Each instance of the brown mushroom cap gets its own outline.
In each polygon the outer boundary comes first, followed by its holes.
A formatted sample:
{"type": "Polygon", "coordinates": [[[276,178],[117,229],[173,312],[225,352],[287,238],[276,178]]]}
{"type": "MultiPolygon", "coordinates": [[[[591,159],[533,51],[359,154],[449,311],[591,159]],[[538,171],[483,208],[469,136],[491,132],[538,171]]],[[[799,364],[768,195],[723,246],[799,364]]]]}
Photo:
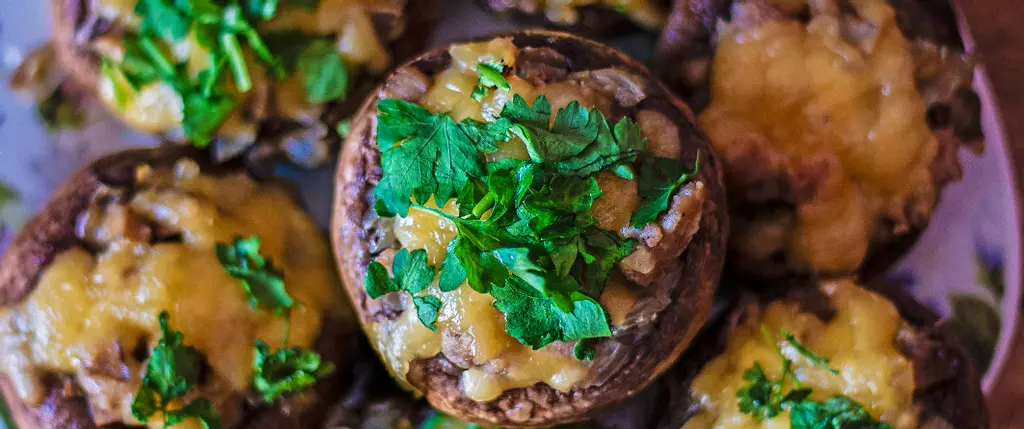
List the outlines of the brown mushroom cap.
{"type": "MultiPolygon", "coordinates": [[[[650,316],[654,322],[635,329],[614,333],[615,338],[630,351],[612,374],[602,374],[602,384],[564,393],[543,384],[506,391],[493,401],[481,402],[470,400],[460,388],[459,376],[462,370],[442,354],[412,362],[406,378],[439,410],[463,419],[490,425],[515,426],[542,426],[583,420],[602,408],[634,396],[672,364],[707,319],[723,262],[723,250],[728,228],[720,166],[707,139],[697,128],[689,108],[652,77],[640,63],[607,46],[565,33],[542,31],[524,31],[507,35],[518,48],[542,48],[553,50],[566,58],[569,73],[613,67],[640,76],[647,95],[638,107],[655,110],[671,119],[678,127],[685,162],[692,163],[697,149],[702,153],[700,171],[694,180],[705,183],[707,194],[698,230],[677,262],[681,272],[666,285],[669,304],[650,316]],[[528,418],[512,420],[505,412],[514,409],[530,409],[528,418]]],[[[381,177],[380,154],[375,142],[376,105],[387,89],[386,82],[374,97],[367,100],[353,121],[350,133],[344,142],[337,172],[335,202],[331,232],[335,253],[343,279],[364,325],[389,316],[383,312],[370,312],[364,282],[366,270],[373,257],[369,241],[374,233],[372,190],[381,177]]],[[[446,49],[437,49],[426,53],[399,67],[399,72],[410,67],[430,76],[446,68],[451,60],[446,49]]],[[[534,64],[546,71],[546,64],[534,64]]]]}
{"type": "MultiPolygon", "coordinates": [[[[933,418],[939,418],[949,423],[952,428],[988,428],[988,414],[979,376],[968,353],[954,329],[902,289],[887,285],[873,285],[868,289],[880,294],[894,303],[901,316],[909,324],[908,335],[901,334],[898,340],[901,350],[914,365],[915,379],[914,402],[921,407],[920,422],[926,422],[933,418]]],[[[804,310],[827,318],[832,309],[829,299],[817,288],[807,284],[808,280],[791,280],[791,283],[801,283],[795,287],[759,295],[744,290],[725,316],[716,321],[701,333],[676,366],[658,382],[657,388],[662,389],[663,409],[667,410],[656,427],[660,429],[678,429],[701,410],[701,405],[694,401],[689,386],[707,362],[723,352],[731,333],[744,319],[757,312],[756,308],[777,299],[783,299],[799,304],[804,310]]]]}
{"type": "MultiPolygon", "coordinates": [[[[205,154],[191,148],[165,148],[128,150],[101,158],[72,175],[55,193],[45,207],[22,228],[0,261],[0,308],[16,305],[35,290],[40,275],[58,253],[81,243],[75,232],[76,219],[88,208],[93,192],[103,185],[132,189],[135,185],[135,167],[142,164],[158,167],[171,167],[178,160],[185,157],[195,160],[206,174],[219,174],[238,171],[239,165],[212,164],[205,154]]],[[[68,375],[52,373],[43,377],[48,392],[40,405],[32,407],[19,400],[6,376],[0,375],[0,388],[19,429],[96,428],[83,393],[68,375]]],[[[305,428],[322,421],[332,401],[340,395],[346,375],[328,378],[318,383],[313,394],[300,398],[283,398],[271,406],[249,403],[242,403],[242,421],[239,427],[256,428],[305,428]]],[[[362,345],[348,315],[327,313],[324,319],[323,327],[313,347],[323,358],[342,370],[362,345]]],[[[124,425],[105,425],[114,428],[129,427],[124,425]]]]}
{"type": "MultiPolygon", "coordinates": [[[[699,112],[709,103],[709,72],[714,54],[717,23],[720,19],[729,19],[731,6],[741,0],[675,1],[656,50],[654,68],[658,76],[699,112]]],[[[965,147],[977,153],[981,151],[983,138],[980,122],[980,99],[967,82],[961,87],[933,101],[928,107],[928,123],[939,142],[938,152],[929,167],[938,195],[947,184],[961,179],[961,169],[957,156],[960,148],[965,147]]],[[[897,24],[907,39],[928,41],[956,53],[964,50],[954,10],[949,0],[888,0],[895,11],[897,24]]],[[[817,273],[826,276],[843,276],[854,274],[865,280],[873,279],[890,267],[913,247],[930,220],[930,215],[921,216],[909,201],[905,209],[906,227],[897,228],[892,220],[883,216],[871,237],[866,257],[857,273],[817,273]]],[[[779,279],[808,273],[795,271],[785,265],[784,258],[770,261],[759,261],[756,270],[735,262],[742,259],[730,251],[730,265],[728,271],[744,278],[779,279]]],[[[794,211],[794,206],[790,202],[780,200],[749,202],[732,199],[730,207],[737,219],[755,220],[794,211]]],[[[771,182],[752,185],[775,189],[784,194],[795,185],[785,177],[774,177],[771,182]]],[[[748,0],[754,6],[771,4],[748,0]]],[[[740,192],[730,187],[730,194],[740,192]]],[[[937,197],[932,208],[939,202],[937,197]]]]}

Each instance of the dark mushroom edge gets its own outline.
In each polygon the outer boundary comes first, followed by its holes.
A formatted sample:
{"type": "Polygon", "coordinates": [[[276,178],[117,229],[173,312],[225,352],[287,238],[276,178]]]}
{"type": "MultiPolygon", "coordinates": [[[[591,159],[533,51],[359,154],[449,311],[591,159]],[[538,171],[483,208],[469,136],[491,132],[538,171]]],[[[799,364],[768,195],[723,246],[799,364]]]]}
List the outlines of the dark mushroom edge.
{"type": "MultiPolygon", "coordinates": [[[[360,343],[357,329],[330,261],[326,240],[285,183],[252,177],[238,164],[216,164],[196,149],[169,148],[122,151],[99,159],[72,175],[42,210],[23,227],[0,262],[0,301],[4,341],[0,389],[19,428],[133,428],[129,407],[139,391],[152,348],[161,337],[159,329],[154,333],[157,311],[171,311],[170,329],[184,331],[183,345],[200,349],[192,365],[178,361],[176,370],[198,371],[183,401],[211,399],[224,427],[277,428],[309,427],[320,424],[348,378],[346,366],[360,343]],[[266,274],[305,280],[318,286],[285,285],[286,294],[293,300],[288,321],[262,306],[267,303],[243,292],[243,282],[227,274],[214,255],[212,238],[231,241],[225,226],[202,229],[203,209],[229,210],[229,206],[249,204],[245,201],[273,202],[276,208],[258,213],[265,225],[280,224],[299,242],[281,243],[278,237],[262,236],[260,254],[279,256],[268,262],[266,274]],[[289,336],[286,347],[303,347],[319,354],[319,368],[335,367],[333,375],[317,379],[314,387],[278,395],[268,403],[255,388],[235,389],[224,374],[253,374],[255,334],[268,341],[269,350],[282,350],[281,336],[289,336]],[[64,352],[74,370],[48,369],[23,353],[30,346],[45,361],[64,352]],[[59,340],[37,342],[31,338],[52,331],[62,332],[59,340]],[[91,279],[89,295],[74,276],[78,269],[91,279]],[[236,193],[224,201],[213,201],[217,190],[236,193]],[[103,283],[119,283],[127,292],[113,293],[103,283]],[[118,246],[136,251],[136,259],[113,250],[118,246]],[[166,274],[187,269],[186,278],[166,274]],[[183,252],[178,249],[190,241],[194,247],[183,252]],[[172,296],[172,287],[189,295],[172,296]],[[89,272],[105,265],[108,272],[89,272]],[[199,300],[186,305],[176,305],[187,299],[199,300]],[[236,366],[224,364],[234,356],[236,366]],[[40,287],[47,287],[46,293],[35,294],[40,287]],[[305,261],[294,266],[296,255],[305,261]],[[222,319],[199,320],[203,315],[222,319]],[[286,217],[270,220],[277,212],[286,217]]],[[[253,221],[217,217],[219,221],[237,226],[253,221]]]]}
{"type": "MultiPolygon", "coordinates": [[[[579,421],[594,415],[597,410],[636,395],[674,362],[706,320],[724,260],[721,254],[728,229],[719,163],[702,133],[695,127],[690,110],[654,79],[643,66],[615,49],[568,34],[533,30],[468,44],[454,44],[451,50],[432,50],[397,68],[353,120],[349,137],[342,143],[331,232],[335,253],[345,284],[360,315],[360,321],[391,372],[402,383],[425,394],[426,398],[436,409],[475,423],[515,427],[550,425],[579,421]],[[478,295],[464,284],[453,292],[439,294],[445,300],[434,314],[441,333],[429,330],[417,317],[410,293],[393,293],[372,300],[367,292],[367,268],[376,263],[390,276],[390,261],[402,241],[417,239],[409,230],[422,227],[429,237],[443,236],[449,241],[455,233],[449,224],[448,231],[432,236],[430,228],[442,219],[413,208],[408,217],[379,217],[374,207],[376,186],[382,180],[381,151],[377,146],[378,102],[387,99],[417,101],[435,110],[452,112],[452,116],[478,118],[485,110],[493,114],[512,96],[494,88],[479,103],[468,95],[478,81],[473,67],[478,61],[504,59],[506,78],[514,93],[533,101],[534,88],[549,98],[556,109],[578,99],[585,107],[596,105],[614,122],[623,117],[638,118],[639,128],[648,140],[647,153],[681,160],[684,166],[696,165],[699,151],[699,169],[670,205],[679,209],[686,205],[682,202],[703,196],[698,222],[696,210],[666,212],[647,227],[656,227],[658,238],[644,237],[633,254],[648,263],[646,269],[613,272],[601,304],[614,288],[636,305],[605,306],[611,319],[611,338],[598,338],[593,343],[593,360],[581,361],[573,357],[573,342],[556,342],[533,353],[503,332],[506,317],[490,305],[490,297],[478,295]],[[549,360],[544,371],[565,371],[560,389],[550,387],[554,377],[533,380],[528,376],[517,379],[493,372],[475,358],[490,353],[507,359],[537,355],[549,360]],[[484,302],[471,308],[488,316],[474,316],[472,336],[444,325],[454,323],[444,306],[466,305],[464,301],[484,302]],[[394,341],[392,331],[420,333],[394,341]],[[695,229],[678,227],[689,218],[695,229]],[[588,381],[587,386],[573,387],[573,381],[588,381]]],[[[627,222],[637,203],[634,197],[607,199],[596,217],[627,222]]],[[[437,265],[448,241],[435,243],[428,263],[437,265]]],[[[499,155],[515,156],[513,144],[499,146],[499,155]]],[[[422,239],[416,243],[421,248],[435,238],[422,239]]],[[[529,157],[524,147],[518,156],[529,157]]]]}

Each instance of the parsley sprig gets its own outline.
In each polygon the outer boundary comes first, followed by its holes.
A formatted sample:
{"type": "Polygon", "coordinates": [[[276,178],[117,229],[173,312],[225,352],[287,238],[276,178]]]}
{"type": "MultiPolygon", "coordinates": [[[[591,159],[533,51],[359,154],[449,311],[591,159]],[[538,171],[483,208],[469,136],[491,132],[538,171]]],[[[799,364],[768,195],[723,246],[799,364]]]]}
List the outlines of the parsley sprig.
{"type": "MultiPolygon", "coordinates": [[[[743,379],[749,383],[737,392],[740,411],[750,415],[757,421],[774,418],[786,411],[790,411],[790,425],[792,429],[892,429],[889,424],[876,421],[861,404],[846,396],[836,394],[823,402],[810,399],[813,389],[802,386],[793,367],[794,362],[783,355],[776,336],[762,326],[762,332],[768,342],[774,345],[783,363],[782,373],[778,379],[773,379],[767,376],[762,365],[758,362],[744,372],[743,379]],[[787,381],[794,386],[786,392],[787,381]]],[[[839,372],[829,366],[829,360],[813,351],[797,339],[795,335],[783,330],[779,332],[784,342],[813,365],[822,368],[837,376],[839,372]]]]}
{"type": "Polygon", "coordinates": [[[150,354],[142,384],[131,405],[132,415],[142,422],[147,422],[158,413],[165,428],[171,427],[187,419],[194,418],[202,422],[206,429],[220,429],[219,418],[210,401],[202,398],[196,399],[182,406],[178,406],[183,397],[197,386],[199,374],[202,364],[202,356],[199,351],[190,346],[184,345],[182,332],[173,330],[169,325],[169,314],[165,311],[158,315],[162,336],[150,354]]]}
{"type": "Polygon", "coordinates": [[[256,236],[245,238],[236,237],[232,243],[215,243],[215,252],[220,264],[229,275],[240,280],[243,288],[249,300],[251,308],[262,308],[282,317],[289,313],[295,302],[294,298],[286,291],[282,271],[274,266],[271,260],[260,255],[260,238],[256,236]]]}
{"type": "Polygon", "coordinates": [[[432,330],[437,331],[436,320],[441,304],[438,298],[431,296],[416,296],[431,284],[435,277],[436,269],[428,264],[426,250],[420,249],[411,252],[403,248],[396,253],[393,259],[392,269],[394,277],[389,276],[386,268],[380,262],[373,262],[368,268],[366,287],[368,295],[374,299],[393,292],[405,291],[412,295],[418,317],[423,324],[432,330]]]}
{"type": "Polygon", "coordinates": [[[245,238],[236,237],[232,243],[215,243],[215,253],[226,272],[239,280],[248,297],[252,309],[261,308],[285,319],[285,333],[282,348],[273,351],[262,341],[257,340],[254,347],[253,376],[253,387],[268,404],[283,395],[304,390],[312,386],[315,382],[333,371],[331,363],[322,363],[320,355],[313,351],[299,347],[288,347],[291,311],[296,302],[286,289],[282,271],[274,267],[270,259],[260,254],[260,239],[256,236],[245,238]]]}
{"type": "Polygon", "coordinates": [[[471,98],[475,100],[482,100],[490,88],[497,88],[508,92],[511,88],[509,83],[502,74],[505,69],[504,63],[496,62],[482,62],[477,65],[477,71],[479,76],[478,81],[471,94],[471,98]]]}
{"type": "Polygon", "coordinates": [[[328,362],[323,362],[320,355],[310,350],[299,347],[291,347],[279,349],[275,351],[261,341],[257,341],[253,365],[254,372],[253,379],[253,386],[265,402],[271,403],[277,398],[287,394],[305,390],[313,386],[316,382],[334,371],[334,366],[328,362]]]}
{"type": "Polygon", "coordinates": [[[640,205],[631,217],[630,225],[635,228],[640,228],[654,221],[658,215],[668,209],[672,197],[678,189],[699,172],[700,154],[698,150],[694,166],[689,170],[677,160],[667,158],[653,157],[645,159],[641,167],[638,182],[638,192],[642,199],[640,205]]]}
{"type": "MultiPolygon", "coordinates": [[[[376,211],[381,217],[406,216],[410,208],[429,211],[454,223],[460,234],[450,243],[438,282],[442,292],[455,289],[464,281],[477,291],[493,295],[496,308],[506,314],[506,332],[524,344],[538,349],[556,341],[573,341],[610,336],[611,332],[605,311],[597,301],[614,264],[634,251],[635,242],[621,239],[616,232],[600,230],[589,210],[601,192],[594,175],[605,170],[627,178],[635,177],[630,165],[647,146],[636,123],[625,117],[612,126],[598,108],[586,109],[574,101],[553,115],[549,100],[541,95],[531,105],[515,94],[493,122],[455,121],[446,113],[434,114],[414,104],[389,98],[378,103],[377,143],[382,153],[382,179],[374,190],[376,211]],[[514,136],[524,141],[531,160],[506,160],[484,163],[481,154],[498,150],[497,142],[506,142],[514,136]],[[460,211],[456,216],[425,204],[430,198],[443,203],[455,197],[460,211]]],[[[394,278],[381,263],[371,263],[366,278],[367,293],[372,297],[403,290],[416,295],[434,280],[436,269],[427,266],[423,265],[393,267],[394,278]]],[[[414,297],[418,316],[432,330],[440,303],[434,296],[414,297]]],[[[585,345],[577,347],[577,358],[593,357],[593,349],[585,345]]],[[[498,81],[485,67],[480,67],[481,83],[498,81]]]]}

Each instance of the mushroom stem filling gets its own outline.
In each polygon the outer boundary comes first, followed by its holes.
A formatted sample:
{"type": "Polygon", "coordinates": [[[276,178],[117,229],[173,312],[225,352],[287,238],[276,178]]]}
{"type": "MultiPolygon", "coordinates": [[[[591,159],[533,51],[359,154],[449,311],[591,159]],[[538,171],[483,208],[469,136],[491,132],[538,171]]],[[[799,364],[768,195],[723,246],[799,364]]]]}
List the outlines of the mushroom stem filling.
{"type": "Polygon", "coordinates": [[[758,312],[751,312],[729,336],[723,353],[706,364],[691,384],[691,393],[701,409],[682,429],[727,428],[774,428],[849,427],[910,429],[917,428],[920,410],[914,400],[915,380],[914,362],[902,351],[900,341],[909,329],[892,302],[847,280],[838,280],[823,284],[821,288],[836,311],[827,321],[803,309],[795,302],[774,301],[758,312]],[[844,412],[843,417],[827,417],[829,412],[844,412]],[[829,426],[815,426],[821,422],[828,422],[829,426]]]}
{"type": "MultiPolygon", "coordinates": [[[[43,381],[50,375],[67,376],[86,399],[96,425],[115,423],[140,424],[138,416],[153,415],[149,427],[162,428],[160,413],[140,412],[133,403],[151,382],[146,368],[158,354],[153,349],[183,343],[201,364],[203,376],[194,382],[195,394],[209,401],[230,428],[239,419],[243,399],[252,391],[281,393],[285,390],[271,375],[262,373],[262,362],[276,362],[282,372],[288,357],[312,347],[324,324],[325,313],[346,315],[339,296],[341,288],[320,230],[282,187],[258,183],[246,174],[202,175],[196,162],[184,158],[171,167],[137,166],[135,186],[100,185],[75,226],[78,244],[57,254],[39,275],[36,289],[20,303],[0,312],[0,363],[16,394],[29,406],[38,406],[49,393],[43,381]],[[174,329],[161,331],[168,318],[174,329]]],[[[182,407],[177,401],[165,406],[182,407]]]]}
{"type": "MultiPolygon", "coordinates": [[[[912,45],[900,32],[893,8],[883,0],[853,0],[848,11],[838,2],[769,1],[735,3],[731,20],[718,22],[718,40],[711,68],[710,104],[699,120],[726,161],[726,173],[733,199],[751,203],[782,202],[795,210],[746,221],[740,206],[730,248],[752,261],[768,261],[781,256],[791,268],[844,274],[858,269],[866,257],[872,238],[884,218],[893,220],[895,234],[905,233],[914,220],[928,217],[937,194],[930,166],[936,157],[938,143],[926,120],[926,104],[918,89],[912,45]],[[803,22],[793,17],[808,9],[810,20],[803,22]]],[[[769,209],[747,209],[764,213],[769,209]]]]}
{"type": "Polygon", "coordinates": [[[704,195],[703,183],[691,179],[700,166],[681,163],[677,128],[660,112],[641,110],[634,115],[610,116],[638,105],[636,96],[607,84],[629,73],[611,69],[595,70],[546,81],[517,75],[517,49],[509,39],[450,46],[451,66],[429,78],[417,70],[401,69],[395,73],[407,86],[384,90],[405,98],[381,98],[375,141],[382,152],[382,176],[374,191],[376,216],[387,220],[395,239],[368,267],[366,281],[368,313],[381,315],[370,320],[367,329],[378,351],[398,380],[405,381],[412,361],[443,356],[459,368],[463,393],[475,401],[492,401],[506,391],[542,383],[563,392],[599,383],[602,366],[610,365],[617,347],[613,335],[635,323],[639,308],[658,300],[648,288],[659,271],[679,257],[698,227],[704,195]]]}

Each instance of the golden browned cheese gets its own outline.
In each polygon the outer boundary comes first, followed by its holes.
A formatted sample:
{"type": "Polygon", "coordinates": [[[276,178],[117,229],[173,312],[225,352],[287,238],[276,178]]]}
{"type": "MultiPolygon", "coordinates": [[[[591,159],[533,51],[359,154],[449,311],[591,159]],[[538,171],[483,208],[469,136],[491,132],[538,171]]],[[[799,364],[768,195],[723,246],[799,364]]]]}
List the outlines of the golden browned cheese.
{"type": "MultiPolygon", "coordinates": [[[[917,428],[919,409],[914,403],[914,367],[912,361],[901,353],[897,343],[897,335],[904,325],[894,305],[883,297],[859,287],[851,281],[840,280],[823,284],[822,289],[836,308],[834,319],[826,322],[812,314],[801,311],[795,303],[776,301],[768,305],[758,317],[746,321],[731,334],[723,354],[710,361],[701,371],[691,385],[691,394],[703,410],[684,425],[682,429],[790,429],[789,412],[785,411],[776,417],[759,421],[739,410],[737,392],[751,383],[743,379],[743,372],[758,362],[769,378],[779,379],[783,367],[778,351],[794,362],[793,369],[802,386],[814,390],[809,399],[823,401],[834,395],[845,395],[864,405],[873,417],[898,429],[917,428]],[[839,371],[838,376],[811,363],[787,342],[769,343],[762,331],[777,332],[781,329],[793,333],[811,350],[829,359],[829,366],[839,371]]],[[[792,389],[792,382],[786,384],[785,389],[792,389]]]]}
{"type": "MultiPolygon", "coordinates": [[[[431,358],[441,353],[453,360],[458,356],[470,356],[468,366],[461,376],[461,386],[467,397],[479,401],[493,400],[504,391],[542,383],[563,392],[592,383],[596,377],[589,361],[579,361],[571,353],[571,344],[556,343],[538,350],[532,350],[507,334],[504,315],[493,307],[493,296],[476,292],[466,284],[451,292],[439,291],[436,283],[421,293],[438,297],[443,302],[437,321],[438,331],[431,331],[420,322],[415,311],[404,311],[397,319],[372,322],[368,330],[373,343],[396,378],[404,382],[411,362],[420,358],[431,358]]],[[[470,95],[478,79],[476,68],[477,62],[498,61],[513,67],[517,49],[508,38],[494,41],[452,46],[449,51],[453,58],[451,66],[436,76],[429,90],[419,103],[433,112],[449,112],[454,119],[493,120],[515,93],[532,103],[540,93],[548,96],[555,110],[576,99],[587,108],[603,102],[588,100],[572,85],[555,84],[538,87],[514,76],[507,77],[512,89],[509,93],[492,89],[481,101],[473,100],[470,95]]],[[[395,219],[394,232],[402,247],[409,250],[426,249],[430,265],[439,266],[443,262],[449,242],[458,234],[452,223],[433,214],[413,208],[407,217],[395,219]]],[[[595,201],[592,213],[605,225],[618,227],[629,217],[639,200],[635,181],[598,176],[603,195],[595,201]],[[606,210],[599,214],[596,209],[606,210]]],[[[636,301],[626,285],[610,282],[600,302],[609,312],[612,323],[623,323],[636,301]]],[[[517,137],[499,146],[499,151],[485,156],[486,161],[510,158],[529,159],[525,146],[517,137]]],[[[376,259],[390,269],[392,252],[388,252],[376,259]]],[[[400,293],[403,308],[413,309],[412,298],[400,293]]],[[[450,213],[458,213],[453,200],[441,208],[450,213]]],[[[427,205],[437,207],[431,199],[427,205]]]]}
{"type": "MultiPolygon", "coordinates": [[[[322,0],[315,11],[282,2],[274,18],[260,26],[260,31],[299,30],[309,34],[333,36],[339,53],[348,66],[362,67],[374,74],[385,72],[390,62],[390,55],[376,31],[366,7],[372,0],[322,0]]],[[[169,83],[158,80],[135,89],[115,67],[101,73],[97,90],[100,100],[112,111],[132,127],[148,132],[178,132],[181,127],[183,100],[169,83]]],[[[293,77],[277,84],[275,105],[282,113],[299,120],[316,120],[319,111],[307,102],[301,79],[293,77]]],[[[209,51],[200,45],[192,34],[183,41],[175,44],[170,51],[174,59],[187,62],[189,71],[194,77],[211,66],[209,51]]],[[[99,15],[131,26],[138,25],[139,19],[133,14],[137,0],[99,0],[89,3],[99,15]]],[[[243,121],[237,112],[219,132],[222,136],[255,138],[257,124],[243,121]]],[[[120,61],[124,54],[122,42],[117,37],[105,36],[93,43],[93,48],[116,61],[120,61]]],[[[255,89],[270,79],[265,74],[263,65],[248,52],[246,56],[255,89]]],[[[385,2],[392,2],[397,0],[379,0],[385,2]]]]}
{"type": "Polygon", "coordinates": [[[664,12],[657,4],[657,0],[540,0],[534,2],[548,20],[555,22],[570,25],[578,24],[580,18],[578,9],[585,6],[599,5],[616,9],[627,15],[630,19],[647,28],[657,28],[664,20],[664,12]]]}
{"type": "MultiPolygon", "coordinates": [[[[935,154],[937,143],[926,123],[926,107],[916,87],[913,61],[908,42],[897,27],[893,10],[884,0],[857,0],[852,3],[863,22],[847,23],[836,12],[815,12],[807,25],[793,20],[771,20],[757,24],[720,24],[720,39],[712,66],[711,103],[700,119],[716,148],[730,161],[765,144],[784,159],[783,173],[808,169],[807,165],[818,165],[820,175],[812,178],[814,187],[798,201],[795,222],[770,226],[775,230],[751,232],[762,237],[735,237],[748,254],[768,254],[779,250],[810,268],[833,273],[857,270],[866,255],[870,239],[883,213],[902,213],[904,201],[912,194],[934,200],[934,191],[928,167],[935,154]]],[[[773,168],[762,164],[750,168],[773,168]]],[[[745,175],[742,165],[736,174],[745,175]]]]}
{"type": "MultiPolygon", "coordinates": [[[[172,327],[183,332],[185,343],[200,350],[210,367],[210,381],[200,393],[217,404],[229,395],[250,391],[255,340],[262,340],[276,347],[287,337],[289,346],[311,347],[320,332],[325,309],[335,314],[347,314],[340,300],[340,285],[321,231],[282,187],[256,183],[245,172],[219,177],[200,174],[197,164],[184,158],[171,169],[154,170],[144,165],[137,171],[142,184],[130,199],[109,203],[98,196],[76,226],[81,239],[100,250],[92,253],[79,245],[60,252],[41,274],[37,288],[20,305],[0,311],[1,367],[22,400],[31,405],[38,404],[44,394],[39,377],[46,373],[70,374],[89,395],[90,406],[104,408],[104,414],[120,415],[123,422],[137,424],[129,409],[145,371],[143,363],[134,359],[131,352],[138,344],[154,346],[161,336],[157,315],[168,310],[172,327]],[[261,240],[260,252],[282,269],[288,292],[297,300],[288,322],[270,312],[252,308],[239,280],[228,275],[215,256],[215,243],[257,235],[261,240]],[[97,362],[124,357],[128,370],[126,381],[97,374],[97,362]],[[140,233],[140,218],[181,236],[181,242],[150,242],[147,231],[140,233]],[[121,355],[109,355],[115,346],[124,351],[121,355]]],[[[119,189],[104,189],[97,192],[118,193],[119,189]]]]}

